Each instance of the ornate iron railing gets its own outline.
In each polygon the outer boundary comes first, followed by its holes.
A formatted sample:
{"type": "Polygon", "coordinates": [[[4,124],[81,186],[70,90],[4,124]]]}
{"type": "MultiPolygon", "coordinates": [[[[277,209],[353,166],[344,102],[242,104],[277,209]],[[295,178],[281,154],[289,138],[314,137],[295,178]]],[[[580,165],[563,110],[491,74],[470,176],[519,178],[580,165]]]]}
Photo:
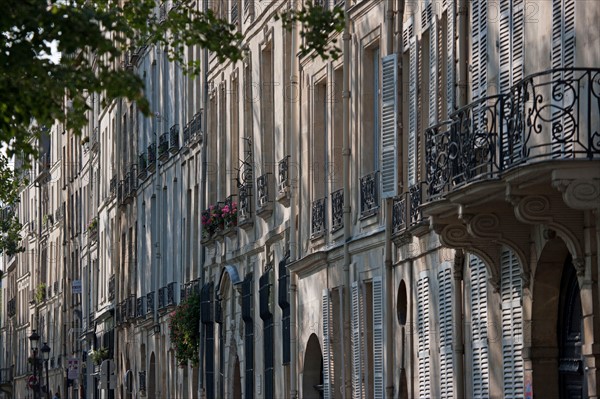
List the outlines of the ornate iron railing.
{"type": "Polygon", "coordinates": [[[147,293],[146,298],[146,313],[153,313],[154,311],[154,291],[150,291],[152,292],[147,293]]]}
{"type": "Polygon", "coordinates": [[[143,392],[146,390],[146,372],[145,370],[143,371],[138,371],[139,386],[139,390],[143,392]]]}
{"type": "Polygon", "coordinates": [[[123,203],[125,199],[127,191],[127,177],[126,179],[119,181],[118,185],[117,196],[117,202],[119,205],[123,203]]]}
{"type": "Polygon", "coordinates": [[[131,198],[135,197],[136,192],[137,188],[137,165],[135,164],[131,164],[130,166],[129,179],[128,192],[128,196],[133,197],[131,198]]]}
{"type": "Polygon", "coordinates": [[[429,128],[425,132],[425,156],[428,200],[434,200],[453,190],[471,182],[500,177],[502,173],[518,166],[546,160],[600,159],[600,69],[580,68],[563,68],[541,72],[527,77],[515,85],[506,93],[481,99],[470,104],[451,114],[448,120],[429,128]]]}
{"type": "Polygon", "coordinates": [[[315,238],[323,236],[325,232],[326,226],[326,198],[316,199],[312,204],[311,221],[311,238],[315,238]]]}
{"type": "Polygon", "coordinates": [[[7,302],[7,313],[10,318],[16,314],[16,298],[13,298],[7,302]]]}
{"type": "Polygon", "coordinates": [[[137,310],[136,297],[134,294],[130,294],[127,299],[127,316],[128,320],[135,319],[137,310]]]}
{"type": "Polygon", "coordinates": [[[166,297],[167,295],[166,302],[166,306],[169,306],[176,305],[175,288],[176,290],[176,282],[172,282],[167,285],[166,292],[166,297]]]}
{"type": "Polygon", "coordinates": [[[342,188],[331,193],[331,211],[332,225],[331,227],[332,231],[336,231],[343,227],[343,221],[344,193],[342,188]]]}
{"type": "Polygon", "coordinates": [[[169,135],[169,151],[172,153],[176,153],[179,149],[179,124],[175,124],[170,128],[169,135]]]}
{"type": "Polygon", "coordinates": [[[269,177],[270,173],[265,173],[257,178],[257,205],[259,209],[265,208],[270,201],[269,188],[269,177]]]}
{"type": "Polygon", "coordinates": [[[239,200],[238,213],[238,223],[242,223],[251,220],[252,211],[251,207],[252,191],[252,183],[247,183],[241,185],[238,189],[239,200]]]}
{"type": "Polygon", "coordinates": [[[158,298],[157,303],[158,309],[163,309],[165,306],[165,293],[166,287],[160,287],[158,291],[158,298]]]}
{"type": "Polygon", "coordinates": [[[187,149],[187,147],[189,143],[191,135],[191,122],[187,123],[189,124],[186,124],[183,130],[182,137],[183,135],[183,142],[182,149],[187,149]]]}
{"type": "Polygon", "coordinates": [[[147,174],[147,169],[148,165],[146,153],[145,151],[138,155],[138,166],[139,166],[137,175],[138,179],[142,180],[146,178],[147,174]]]}
{"type": "Polygon", "coordinates": [[[111,198],[115,196],[116,195],[117,185],[117,177],[115,176],[113,176],[110,181],[109,186],[110,192],[110,196],[111,198]]]}
{"type": "Polygon", "coordinates": [[[284,193],[289,186],[289,162],[290,156],[285,156],[278,164],[278,189],[280,193],[284,193]]]}
{"type": "Polygon", "coordinates": [[[148,157],[147,155],[148,163],[147,167],[149,171],[154,171],[156,166],[156,143],[154,142],[148,146],[147,151],[148,157]]]}
{"type": "Polygon", "coordinates": [[[376,171],[363,176],[360,180],[360,207],[361,217],[367,217],[375,214],[379,207],[379,200],[377,178],[378,172],[376,171]]]}
{"type": "Polygon", "coordinates": [[[141,318],[145,316],[145,312],[144,305],[145,296],[141,296],[136,299],[136,316],[137,318],[141,318]]]}
{"type": "Polygon", "coordinates": [[[165,132],[159,136],[158,154],[159,160],[163,162],[167,160],[169,156],[168,150],[169,148],[169,132],[165,132]]]}
{"type": "Polygon", "coordinates": [[[238,222],[238,215],[237,211],[238,205],[236,201],[234,200],[236,196],[234,195],[230,195],[224,200],[224,204],[222,210],[223,217],[224,221],[224,225],[225,229],[232,228],[236,227],[238,222]]]}
{"type": "Polygon", "coordinates": [[[392,234],[393,236],[405,231],[408,225],[407,223],[408,217],[408,202],[405,194],[400,196],[395,197],[393,201],[392,216],[392,234]]]}

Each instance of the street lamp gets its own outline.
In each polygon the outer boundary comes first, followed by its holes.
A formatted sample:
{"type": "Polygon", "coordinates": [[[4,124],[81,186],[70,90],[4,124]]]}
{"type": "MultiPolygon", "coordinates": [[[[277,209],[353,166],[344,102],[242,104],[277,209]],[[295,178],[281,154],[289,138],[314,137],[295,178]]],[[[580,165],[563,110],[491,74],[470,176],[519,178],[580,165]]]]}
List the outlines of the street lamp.
{"type": "MultiPolygon", "coordinates": [[[[39,334],[37,334],[36,329],[32,330],[32,334],[28,337],[30,341],[31,345],[31,349],[33,353],[33,365],[34,371],[33,369],[34,382],[37,378],[37,358],[38,346],[38,342],[40,338],[39,334]]],[[[39,398],[39,381],[33,386],[34,394],[34,398],[39,398]]]]}
{"type": "Polygon", "coordinates": [[[45,366],[46,378],[46,393],[47,399],[50,399],[49,383],[48,370],[48,362],[51,349],[47,344],[45,341],[41,349],[42,355],[44,362],[45,366]]]}

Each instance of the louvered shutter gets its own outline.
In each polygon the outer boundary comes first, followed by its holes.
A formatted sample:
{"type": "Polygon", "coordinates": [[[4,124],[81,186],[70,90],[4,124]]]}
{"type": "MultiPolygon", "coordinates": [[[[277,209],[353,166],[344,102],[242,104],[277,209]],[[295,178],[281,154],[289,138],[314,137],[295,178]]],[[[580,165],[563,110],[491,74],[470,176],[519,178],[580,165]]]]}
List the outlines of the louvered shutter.
{"type": "Polygon", "coordinates": [[[429,278],[424,274],[417,282],[417,322],[418,344],[418,375],[419,399],[427,399],[431,398],[431,376],[430,353],[430,339],[429,290],[429,278]]]}
{"type": "MultiPolygon", "coordinates": [[[[502,0],[500,4],[499,67],[499,93],[508,93],[511,87],[523,78],[523,63],[524,49],[523,45],[524,23],[524,17],[523,0],[502,0]]],[[[502,147],[502,160],[504,167],[508,167],[519,162],[521,158],[522,144],[519,136],[509,136],[509,131],[508,120],[503,120],[504,125],[502,131],[501,143],[502,147]]],[[[520,109],[519,104],[512,104],[516,109],[520,109]]],[[[513,101],[520,101],[519,97],[515,97],[513,101]]]]}
{"type": "Polygon", "coordinates": [[[360,286],[358,281],[352,282],[351,293],[351,306],[352,316],[351,320],[352,334],[352,362],[353,372],[352,376],[353,392],[353,398],[358,399],[363,398],[362,373],[361,341],[360,320],[360,286]]]}
{"type": "Polygon", "coordinates": [[[323,395],[324,399],[331,399],[331,376],[330,372],[331,358],[331,337],[330,333],[331,303],[328,289],[324,289],[322,295],[322,306],[323,328],[323,395]]]}
{"type": "Polygon", "coordinates": [[[408,174],[409,186],[416,184],[417,174],[417,100],[417,69],[418,65],[417,58],[417,45],[416,38],[413,36],[409,38],[409,88],[408,99],[409,103],[408,118],[408,174]]]}
{"type": "Polygon", "coordinates": [[[254,345],[253,296],[253,275],[251,273],[247,275],[242,284],[242,318],[244,322],[244,353],[245,375],[245,392],[244,397],[247,399],[252,399],[254,396],[254,345]]]}
{"type": "Polygon", "coordinates": [[[502,253],[501,262],[502,267],[501,274],[502,323],[503,378],[504,382],[504,398],[509,399],[514,399],[523,398],[524,392],[523,388],[524,380],[524,367],[522,353],[523,346],[522,325],[522,283],[519,264],[514,253],[510,250],[505,248],[502,253]]]}
{"type": "Polygon", "coordinates": [[[552,68],[556,70],[552,75],[553,83],[563,79],[567,83],[555,87],[560,88],[558,92],[553,92],[552,99],[553,110],[552,121],[552,150],[554,158],[572,158],[573,143],[575,128],[572,118],[563,118],[564,108],[573,104],[575,100],[573,90],[560,91],[560,89],[567,88],[572,83],[573,75],[572,71],[558,71],[557,68],[572,68],[575,64],[575,0],[553,0],[552,47],[552,68]]]}
{"type": "Polygon", "coordinates": [[[486,96],[487,88],[487,0],[479,0],[471,3],[472,52],[471,86],[472,101],[486,96]]]}
{"type": "Polygon", "coordinates": [[[374,391],[374,399],[385,399],[384,372],[384,358],[383,319],[383,286],[381,277],[375,277],[373,280],[373,341],[373,367],[374,373],[373,377],[374,391]]]}
{"type": "Polygon", "coordinates": [[[454,111],[455,103],[455,61],[454,57],[455,49],[455,0],[445,1],[447,15],[446,36],[447,43],[446,44],[447,49],[446,56],[446,103],[447,115],[450,115],[454,111]]]}
{"type": "Polygon", "coordinates": [[[485,264],[481,259],[471,254],[470,259],[471,306],[472,348],[472,386],[474,399],[485,399],[489,398],[489,372],[488,355],[487,332],[487,273],[485,264]]]}
{"type": "Polygon", "coordinates": [[[379,168],[381,172],[381,192],[383,198],[388,198],[396,196],[398,183],[396,162],[398,158],[397,151],[397,84],[398,80],[397,75],[397,54],[392,54],[382,58],[382,98],[381,121],[381,155],[379,168]]]}
{"type": "Polygon", "coordinates": [[[259,290],[260,316],[263,321],[263,334],[264,378],[264,392],[266,397],[274,397],[274,335],[271,291],[273,274],[273,269],[271,268],[264,273],[259,279],[259,290]]]}
{"type": "Polygon", "coordinates": [[[452,277],[451,268],[448,264],[438,273],[439,289],[439,330],[440,366],[440,394],[442,398],[454,398],[453,362],[452,341],[453,341],[452,306],[452,277]]]}
{"type": "Polygon", "coordinates": [[[437,122],[437,101],[438,95],[437,96],[438,85],[437,87],[438,79],[438,42],[437,17],[432,16],[430,21],[429,44],[429,90],[428,116],[429,126],[434,126],[437,122]]]}

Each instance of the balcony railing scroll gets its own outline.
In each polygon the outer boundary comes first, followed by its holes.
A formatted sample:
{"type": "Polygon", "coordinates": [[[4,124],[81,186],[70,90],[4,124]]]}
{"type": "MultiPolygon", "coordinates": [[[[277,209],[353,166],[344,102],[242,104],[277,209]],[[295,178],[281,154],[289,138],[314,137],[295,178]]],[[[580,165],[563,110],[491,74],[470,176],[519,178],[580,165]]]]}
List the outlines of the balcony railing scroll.
{"type": "Polygon", "coordinates": [[[172,282],[167,285],[166,292],[166,306],[173,306],[177,304],[176,301],[176,294],[177,282],[172,282]]]}
{"type": "Polygon", "coordinates": [[[480,99],[451,114],[447,120],[425,130],[425,152],[427,189],[427,200],[434,200],[449,192],[472,182],[498,178],[505,172],[520,166],[542,161],[584,159],[600,159],[600,69],[582,68],[561,68],[530,75],[512,87],[508,92],[480,99]]]}
{"type": "Polygon", "coordinates": [[[169,132],[166,132],[159,136],[158,155],[159,159],[161,162],[165,162],[169,157],[169,132]]]}
{"type": "Polygon", "coordinates": [[[178,152],[179,150],[179,124],[175,124],[170,128],[169,135],[169,151],[173,154],[178,152]]]}
{"type": "Polygon", "coordinates": [[[152,292],[147,293],[146,298],[146,312],[147,314],[155,312],[154,311],[154,291],[150,291],[152,292]]]}
{"type": "Polygon", "coordinates": [[[241,185],[238,190],[239,199],[238,210],[238,224],[241,225],[250,221],[251,221],[252,213],[251,205],[252,203],[252,183],[247,183],[241,185]]]}
{"type": "Polygon", "coordinates": [[[285,193],[289,186],[289,161],[290,157],[286,155],[278,164],[278,187],[279,193],[285,193]]]}
{"type": "Polygon", "coordinates": [[[331,194],[331,216],[332,222],[331,231],[337,231],[343,227],[343,219],[344,195],[343,189],[338,189],[331,194]]]}
{"type": "Polygon", "coordinates": [[[326,198],[321,198],[316,200],[312,202],[311,223],[311,238],[317,238],[322,236],[325,234],[326,224],[326,198]]]}
{"type": "Polygon", "coordinates": [[[141,296],[136,299],[136,317],[138,318],[142,318],[144,317],[146,313],[144,307],[146,297],[145,296],[141,296]]]}
{"type": "Polygon", "coordinates": [[[363,176],[360,180],[360,210],[362,218],[368,217],[374,215],[377,211],[379,207],[378,182],[377,178],[379,173],[376,171],[363,176]]]}
{"type": "Polygon", "coordinates": [[[156,143],[154,142],[148,146],[147,151],[148,166],[147,167],[148,171],[153,172],[155,172],[154,171],[156,167],[156,143]]]}
{"type": "Polygon", "coordinates": [[[138,173],[137,175],[138,179],[142,180],[146,178],[147,176],[147,170],[148,165],[146,152],[144,151],[138,155],[138,173]]]}

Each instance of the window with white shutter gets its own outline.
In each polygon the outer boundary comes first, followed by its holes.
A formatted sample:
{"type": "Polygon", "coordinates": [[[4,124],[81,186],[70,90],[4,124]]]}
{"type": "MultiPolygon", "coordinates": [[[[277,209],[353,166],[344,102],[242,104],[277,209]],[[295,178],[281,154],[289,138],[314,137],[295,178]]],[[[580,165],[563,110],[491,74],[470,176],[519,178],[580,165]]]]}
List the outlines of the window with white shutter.
{"type": "Polygon", "coordinates": [[[446,105],[447,115],[450,115],[454,111],[455,103],[455,62],[454,58],[455,48],[455,39],[456,35],[455,28],[455,8],[456,0],[445,0],[444,5],[446,8],[446,82],[446,105]]]}
{"type": "Polygon", "coordinates": [[[428,102],[428,118],[429,126],[434,126],[437,122],[437,102],[438,94],[437,96],[438,85],[437,87],[438,79],[438,38],[437,19],[433,15],[430,20],[429,43],[429,88],[428,92],[429,96],[428,102]]]}
{"type": "Polygon", "coordinates": [[[396,196],[398,183],[396,162],[398,158],[397,149],[397,86],[398,82],[397,69],[397,54],[392,54],[382,58],[382,97],[381,120],[381,153],[379,170],[381,171],[381,188],[382,198],[388,198],[396,196]]]}
{"type": "Polygon", "coordinates": [[[471,326],[472,362],[472,387],[473,399],[485,399],[489,398],[489,373],[488,354],[487,331],[487,271],[484,262],[479,258],[470,254],[470,273],[471,295],[471,326]]]}
{"type": "Polygon", "coordinates": [[[408,182],[409,186],[416,184],[417,180],[417,104],[417,76],[418,72],[417,69],[418,65],[417,58],[417,45],[416,38],[413,36],[409,38],[409,85],[408,100],[409,104],[408,115],[408,182]]]}
{"type": "Polygon", "coordinates": [[[502,252],[501,261],[501,289],[502,311],[502,342],[503,364],[504,398],[509,399],[523,398],[524,392],[524,367],[522,353],[523,345],[522,326],[523,322],[522,317],[522,283],[519,263],[514,253],[509,248],[504,248],[502,252]]]}
{"type": "Polygon", "coordinates": [[[454,398],[453,361],[452,343],[453,341],[452,308],[452,273],[450,264],[445,264],[438,274],[439,290],[439,339],[440,361],[440,381],[439,379],[440,395],[443,398],[454,398]]]}
{"type": "Polygon", "coordinates": [[[360,286],[358,281],[352,282],[351,293],[351,309],[352,315],[351,319],[352,337],[352,371],[353,398],[358,399],[363,398],[362,369],[361,331],[360,310],[360,286]]]}
{"type": "Polygon", "coordinates": [[[374,399],[385,399],[384,373],[384,361],[383,318],[383,286],[381,277],[375,277],[372,282],[373,298],[373,369],[374,399]]]}
{"type": "Polygon", "coordinates": [[[429,295],[429,278],[424,274],[417,282],[417,323],[418,345],[418,390],[420,399],[427,399],[431,398],[431,375],[430,352],[430,323],[429,306],[430,302],[429,295]]]}
{"type": "Polygon", "coordinates": [[[487,15],[487,0],[480,0],[471,2],[471,25],[472,33],[471,76],[471,96],[473,101],[486,96],[487,90],[487,28],[488,24],[487,15]]]}
{"type": "MultiPolygon", "coordinates": [[[[575,0],[553,0],[552,27],[552,69],[575,67],[575,0]]],[[[552,75],[552,81],[564,80],[566,84],[557,85],[558,90],[563,92],[553,92],[552,99],[553,110],[552,121],[552,133],[557,132],[552,138],[553,142],[552,150],[554,158],[571,157],[570,153],[573,149],[573,135],[575,131],[574,121],[570,118],[561,117],[564,107],[574,103],[574,91],[563,89],[568,87],[573,78],[573,73],[569,71],[555,71],[552,75]]]]}
{"type": "Polygon", "coordinates": [[[324,399],[329,399],[332,397],[331,392],[331,382],[332,378],[331,371],[331,360],[332,356],[331,349],[331,333],[330,329],[331,323],[331,303],[328,289],[324,289],[322,296],[323,337],[323,395],[324,399]]]}

